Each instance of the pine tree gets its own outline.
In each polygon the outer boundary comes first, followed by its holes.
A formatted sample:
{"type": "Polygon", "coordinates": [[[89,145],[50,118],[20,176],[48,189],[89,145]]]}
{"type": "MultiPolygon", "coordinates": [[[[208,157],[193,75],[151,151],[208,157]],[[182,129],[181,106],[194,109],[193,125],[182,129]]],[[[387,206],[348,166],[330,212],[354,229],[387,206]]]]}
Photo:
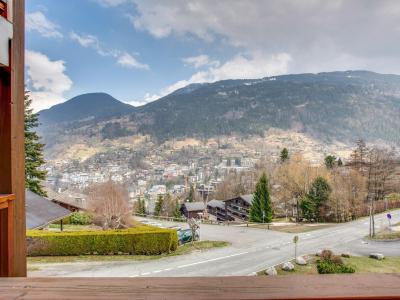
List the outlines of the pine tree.
{"type": "Polygon", "coordinates": [[[195,193],[193,185],[190,185],[190,188],[188,198],[188,202],[194,202],[195,195],[194,195],[195,193]]]}
{"type": "Polygon", "coordinates": [[[178,219],[182,217],[181,211],[180,210],[180,206],[178,200],[176,200],[175,203],[175,207],[173,215],[175,219],[176,218],[178,219]]]}
{"type": "Polygon", "coordinates": [[[158,197],[157,201],[155,205],[154,214],[156,216],[160,216],[162,212],[163,208],[163,204],[164,200],[162,195],[158,195],[158,197]]]}
{"type": "Polygon", "coordinates": [[[322,219],[321,213],[321,209],[327,202],[329,198],[330,194],[332,190],[326,179],[322,177],[317,177],[312,184],[310,190],[307,195],[308,199],[313,202],[313,206],[315,210],[315,216],[318,221],[322,219]]]}
{"type": "Polygon", "coordinates": [[[250,208],[250,214],[249,218],[251,222],[256,222],[261,223],[263,222],[268,223],[272,221],[272,209],[270,195],[267,177],[265,173],[263,173],[256,186],[256,189],[253,195],[252,204],[250,208]]]}
{"type": "Polygon", "coordinates": [[[283,148],[280,154],[280,158],[282,163],[288,160],[289,158],[289,153],[287,148],[283,148]]]}
{"type": "Polygon", "coordinates": [[[145,204],[144,199],[142,200],[140,196],[138,199],[137,212],[136,210],[137,214],[144,215],[146,214],[145,208],[145,204]]]}
{"type": "Polygon", "coordinates": [[[336,161],[336,157],[332,155],[329,155],[325,157],[324,162],[325,160],[325,165],[327,169],[333,169],[335,166],[337,162],[336,161]]]}
{"type": "Polygon", "coordinates": [[[24,122],[25,136],[25,180],[26,188],[39,195],[43,196],[47,196],[46,192],[41,184],[41,182],[45,180],[48,172],[39,168],[45,164],[45,162],[43,154],[44,144],[40,143],[40,139],[34,129],[39,126],[38,114],[33,112],[33,109],[31,108],[32,100],[30,97],[29,92],[25,92],[25,118],[24,122]]]}

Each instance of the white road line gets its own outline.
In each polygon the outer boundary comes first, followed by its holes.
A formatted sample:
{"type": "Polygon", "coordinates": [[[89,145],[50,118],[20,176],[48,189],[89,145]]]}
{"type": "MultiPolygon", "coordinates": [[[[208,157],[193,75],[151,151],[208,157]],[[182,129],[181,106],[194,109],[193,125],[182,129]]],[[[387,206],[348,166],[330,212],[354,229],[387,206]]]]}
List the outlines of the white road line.
{"type": "Polygon", "coordinates": [[[142,276],[145,276],[150,274],[150,272],[145,272],[147,273],[142,273],[142,276]]]}
{"type": "Polygon", "coordinates": [[[244,252],[230,255],[222,257],[220,257],[203,261],[193,263],[179,266],[176,268],[183,268],[192,266],[205,263],[211,262],[224,259],[233,257],[249,253],[248,251],[246,252],[244,252]]]}

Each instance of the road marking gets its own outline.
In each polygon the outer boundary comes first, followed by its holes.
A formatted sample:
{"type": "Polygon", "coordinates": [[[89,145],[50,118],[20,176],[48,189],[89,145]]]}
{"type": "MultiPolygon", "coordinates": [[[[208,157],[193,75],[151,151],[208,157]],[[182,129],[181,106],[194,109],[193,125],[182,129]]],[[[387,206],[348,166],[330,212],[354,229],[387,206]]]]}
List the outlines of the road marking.
{"type": "Polygon", "coordinates": [[[141,275],[130,275],[132,276],[128,276],[131,277],[139,277],[141,275]]]}
{"type": "Polygon", "coordinates": [[[211,262],[224,259],[233,257],[249,253],[248,250],[247,252],[243,252],[226,256],[222,257],[220,257],[203,261],[193,263],[179,266],[176,268],[183,268],[192,266],[205,263],[211,262]]]}
{"type": "Polygon", "coordinates": [[[142,276],[145,276],[150,274],[150,272],[145,272],[147,273],[142,273],[142,276]]]}
{"type": "Polygon", "coordinates": [[[151,272],[153,273],[159,273],[163,271],[161,270],[157,270],[155,271],[151,272]]]}
{"type": "Polygon", "coordinates": [[[171,268],[167,268],[167,269],[162,270],[164,271],[169,271],[173,269],[171,268]]]}

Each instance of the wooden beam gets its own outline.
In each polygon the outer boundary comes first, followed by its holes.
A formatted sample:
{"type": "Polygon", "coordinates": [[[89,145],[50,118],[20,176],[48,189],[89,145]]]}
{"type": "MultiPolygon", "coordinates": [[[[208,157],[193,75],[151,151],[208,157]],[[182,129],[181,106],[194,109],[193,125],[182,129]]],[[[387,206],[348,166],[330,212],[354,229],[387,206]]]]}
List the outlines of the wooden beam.
{"type": "Polygon", "coordinates": [[[25,172],[24,168],[25,164],[24,143],[24,57],[25,46],[24,44],[25,28],[25,0],[12,0],[13,23],[14,31],[11,46],[11,123],[12,121],[11,134],[12,141],[11,146],[11,159],[12,163],[11,174],[11,182],[12,188],[11,193],[15,194],[14,207],[14,243],[13,250],[14,260],[12,276],[26,276],[26,238],[25,195],[25,172]]]}
{"type": "Polygon", "coordinates": [[[351,275],[323,275],[243,277],[222,277],[146,278],[3,278],[0,282],[0,299],[39,299],[43,300],[50,299],[95,299],[99,300],[106,299],[120,300],[125,299],[150,299],[179,300],[216,299],[220,300],[259,299],[400,299],[400,274],[353,274],[351,275]]]}

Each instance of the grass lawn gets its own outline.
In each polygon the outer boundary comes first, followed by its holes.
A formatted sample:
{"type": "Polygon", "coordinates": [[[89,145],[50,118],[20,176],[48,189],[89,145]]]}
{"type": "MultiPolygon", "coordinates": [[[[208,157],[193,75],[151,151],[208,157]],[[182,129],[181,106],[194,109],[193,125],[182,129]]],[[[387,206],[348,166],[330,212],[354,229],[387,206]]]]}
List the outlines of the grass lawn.
{"type": "MultiPolygon", "coordinates": [[[[353,256],[349,258],[342,258],[344,263],[350,265],[355,269],[355,273],[400,273],[400,257],[387,257],[382,260],[378,260],[367,257],[361,256],[353,256]]],[[[280,275],[303,275],[318,274],[316,266],[316,260],[319,259],[315,256],[311,256],[308,265],[304,266],[297,265],[293,262],[295,266],[295,270],[290,272],[286,271],[282,271],[281,266],[275,266],[279,276],[280,275]]],[[[257,273],[257,275],[261,276],[265,275],[264,270],[257,273]]]]}
{"type": "Polygon", "coordinates": [[[376,240],[400,240],[400,231],[384,231],[377,233],[373,239],[376,240]]]}
{"type": "Polygon", "coordinates": [[[298,233],[307,232],[315,230],[327,228],[334,225],[335,224],[304,224],[301,223],[297,224],[290,225],[276,226],[270,226],[271,231],[272,230],[289,233],[298,233]]]}
{"type": "Polygon", "coordinates": [[[50,256],[32,257],[28,257],[28,267],[35,268],[35,264],[46,263],[60,263],[71,262],[94,261],[121,261],[125,260],[134,261],[139,261],[157,259],[174,256],[188,254],[192,252],[199,251],[205,251],[213,248],[217,248],[224,247],[230,245],[230,243],[222,241],[198,241],[193,244],[189,243],[178,247],[177,250],[168,254],[154,255],[148,255],[150,256],[142,255],[93,255],[71,256],[50,256]]]}

